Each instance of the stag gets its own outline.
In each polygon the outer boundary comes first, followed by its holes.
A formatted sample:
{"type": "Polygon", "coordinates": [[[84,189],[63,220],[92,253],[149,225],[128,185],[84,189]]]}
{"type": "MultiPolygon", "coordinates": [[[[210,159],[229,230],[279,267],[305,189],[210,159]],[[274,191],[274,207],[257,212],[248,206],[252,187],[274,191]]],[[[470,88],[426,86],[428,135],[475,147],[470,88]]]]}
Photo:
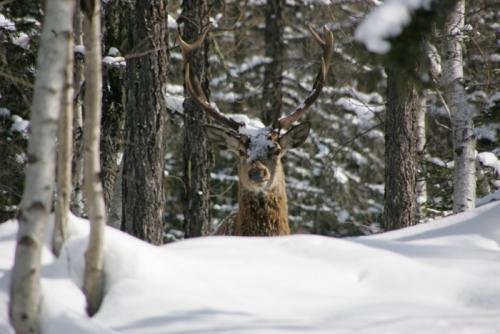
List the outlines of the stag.
{"type": "Polygon", "coordinates": [[[310,129],[310,122],[305,122],[292,126],[292,124],[300,119],[318,97],[323,87],[329,68],[333,38],[332,32],[325,27],[322,36],[309,25],[309,29],[314,39],[321,47],[323,51],[320,69],[310,94],[293,112],[274,121],[271,126],[258,128],[250,128],[245,124],[220,112],[215,106],[209,102],[192,68],[191,60],[193,52],[202,45],[209,29],[203,32],[197,41],[190,44],[186,42],[178,35],[178,43],[182,51],[184,63],[184,80],[188,92],[203,111],[220,125],[213,125],[207,124],[205,127],[209,141],[224,149],[230,150],[239,156],[239,165],[238,169],[239,179],[238,198],[239,210],[224,220],[215,231],[215,235],[262,236],[274,236],[290,234],[285,176],[281,159],[289,149],[300,146],[307,139],[310,129]]]}

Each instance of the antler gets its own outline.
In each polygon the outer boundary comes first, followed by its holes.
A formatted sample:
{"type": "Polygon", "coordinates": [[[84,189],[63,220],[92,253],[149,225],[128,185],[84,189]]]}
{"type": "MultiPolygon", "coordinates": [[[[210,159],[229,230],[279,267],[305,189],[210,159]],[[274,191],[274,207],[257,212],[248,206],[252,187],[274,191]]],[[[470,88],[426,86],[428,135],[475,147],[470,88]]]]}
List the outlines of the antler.
{"type": "Polygon", "coordinates": [[[325,26],[323,29],[323,38],[315,31],[311,24],[308,25],[309,30],[313,37],[320,45],[323,50],[322,61],[322,65],[313,85],[313,90],[305,100],[305,101],[298,106],[291,114],[284,116],[277,121],[277,124],[273,124],[273,128],[283,128],[287,127],[300,118],[316,100],[321,92],[327,75],[329,70],[333,40],[333,33],[325,26]]]}
{"type": "Polygon", "coordinates": [[[185,85],[190,94],[201,108],[205,110],[206,113],[219,123],[236,131],[244,125],[224,115],[209,103],[197,77],[192,70],[190,62],[192,53],[203,44],[205,38],[209,30],[208,26],[196,41],[190,44],[184,41],[178,33],[177,40],[182,52],[185,67],[184,74],[185,85]]]}

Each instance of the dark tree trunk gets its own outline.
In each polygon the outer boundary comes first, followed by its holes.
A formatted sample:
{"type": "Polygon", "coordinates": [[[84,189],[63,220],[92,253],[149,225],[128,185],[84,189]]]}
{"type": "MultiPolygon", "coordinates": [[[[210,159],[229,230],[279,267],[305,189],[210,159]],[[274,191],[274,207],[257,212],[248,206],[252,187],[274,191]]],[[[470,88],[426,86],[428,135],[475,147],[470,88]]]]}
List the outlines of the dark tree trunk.
{"type": "MultiPolygon", "coordinates": [[[[246,29],[242,26],[236,26],[234,30],[234,42],[235,40],[234,60],[236,64],[243,64],[250,48],[247,38],[245,35],[246,29]]],[[[246,93],[245,80],[238,75],[230,76],[231,79],[233,90],[232,90],[236,97],[232,105],[232,112],[236,114],[243,113],[243,106],[245,101],[244,97],[246,93]]],[[[234,16],[240,16],[240,11],[242,10],[236,2],[233,10],[235,11],[234,16]]]]}
{"type": "Polygon", "coordinates": [[[135,1],[135,13],[130,18],[129,26],[128,43],[136,48],[136,52],[127,60],[126,73],[127,94],[123,175],[123,229],[129,233],[154,244],[162,244],[164,228],[163,217],[165,199],[163,177],[165,161],[166,135],[166,103],[164,94],[166,90],[167,76],[167,0],[135,1]]]}
{"type": "Polygon", "coordinates": [[[416,187],[417,165],[415,117],[418,99],[413,82],[406,77],[401,76],[396,69],[386,68],[387,74],[387,97],[385,131],[385,191],[384,224],[385,229],[390,230],[411,226],[417,223],[416,214],[417,210],[416,199],[416,187]]]}
{"type": "Polygon", "coordinates": [[[282,106],[282,76],[284,56],[284,46],[283,37],[284,27],[283,16],[284,0],[268,0],[265,9],[265,56],[272,59],[271,63],[266,64],[265,69],[263,89],[263,106],[262,119],[265,125],[270,125],[276,123],[281,114],[282,106]]]}
{"type": "Polygon", "coordinates": [[[125,114],[122,99],[124,93],[123,86],[123,80],[124,74],[120,68],[105,68],[103,75],[103,105],[102,124],[103,134],[101,138],[101,148],[102,180],[104,191],[104,199],[108,213],[112,200],[114,187],[119,169],[118,158],[119,154],[123,149],[123,129],[125,114]]]}
{"type": "MultiPolygon", "coordinates": [[[[118,161],[118,155],[123,149],[124,135],[123,130],[125,114],[124,105],[124,96],[125,92],[124,79],[124,68],[113,66],[105,66],[103,76],[103,103],[101,149],[102,181],[104,189],[104,198],[108,214],[110,210],[115,187],[115,183],[118,177],[119,168],[118,161]]],[[[109,52],[110,47],[116,47],[125,55],[128,51],[124,42],[127,37],[127,29],[128,25],[121,24],[133,12],[122,2],[111,1],[103,4],[104,23],[103,42],[103,48],[105,53],[109,52]]]]}
{"type": "MultiPolygon", "coordinates": [[[[209,173],[208,144],[203,126],[206,122],[206,116],[190,97],[184,101],[185,122],[184,143],[184,180],[186,187],[186,194],[184,211],[185,225],[184,229],[186,237],[195,237],[211,233],[209,210],[209,173]]],[[[184,0],[182,4],[182,20],[184,24],[182,34],[184,40],[191,42],[196,40],[208,21],[207,0],[184,0]]],[[[193,56],[194,71],[199,78],[206,95],[208,96],[208,39],[202,48],[194,52],[193,56]]]]}

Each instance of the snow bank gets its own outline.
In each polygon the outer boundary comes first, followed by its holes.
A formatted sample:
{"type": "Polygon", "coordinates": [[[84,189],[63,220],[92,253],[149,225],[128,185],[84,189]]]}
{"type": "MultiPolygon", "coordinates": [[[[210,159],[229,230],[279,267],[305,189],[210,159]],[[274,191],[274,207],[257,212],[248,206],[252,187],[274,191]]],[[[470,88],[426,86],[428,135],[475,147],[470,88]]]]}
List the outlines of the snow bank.
{"type": "Polygon", "coordinates": [[[419,8],[428,8],[432,0],[388,0],[372,10],[366,17],[358,27],[355,33],[355,38],[360,42],[364,43],[369,51],[381,54],[387,53],[390,49],[390,44],[387,39],[398,36],[404,28],[410,22],[412,13],[419,8]]]}
{"type": "MultiPolygon", "coordinates": [[[[186,240],[161,247],[152,246],[111,228],[107,228],[105,260],[106,280],[106,296],[99,312],[91,319],[85,315],[83,297],[79,289],[83,267],[83,253],[87,242],[88,222],[71,216],[70,237],[59,259],[54,259],[46,247],[43,254],[43,329],[45,334],[146,333],[311,333],[498,333],[500,329],[500,234],[500,202],[494,202],[469,212],[398,231],[368,237],[339,239],[308,235],[267,238],[212,237],[186,240]]],[[[7,321],[7,301],[9,269],[12,264],[17,223],[10,221],[0,226],[0,333],[12,333],[7,321]]]]}

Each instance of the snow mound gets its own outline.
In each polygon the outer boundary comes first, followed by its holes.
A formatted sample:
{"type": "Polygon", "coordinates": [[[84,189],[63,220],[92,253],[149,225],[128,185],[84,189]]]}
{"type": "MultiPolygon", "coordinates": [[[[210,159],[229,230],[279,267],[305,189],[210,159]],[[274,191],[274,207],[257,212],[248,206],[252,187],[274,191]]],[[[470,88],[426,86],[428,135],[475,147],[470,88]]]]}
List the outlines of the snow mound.
{"type": "MultiPolygon", "coordinates": [[[[72,216],[70,220],[70,237],[59,259],[54,259],[46,246],[43,253],[43,303],[42,307],[43,333],[49,334],[138,333],[328,333],[498,333],[500,329],[500,247],[500,202],[493,202],[472,211],[398,231],[367,237],[340,239],[309,235],[266,238],[214,237],[191,239],[159,247],[152,246],[112,228],[107,228],[105,254],[106,295],[100,311],[92,318],[85,316],[83,296],[79,289],[83,267],[83,255],[87,242],[88,222],[72,216]]],[[[11,220],[0,226],[0,333],[13,333],[8,324],[7,307],[9,272],[13,259],[17,223],[11,220]]]]}

